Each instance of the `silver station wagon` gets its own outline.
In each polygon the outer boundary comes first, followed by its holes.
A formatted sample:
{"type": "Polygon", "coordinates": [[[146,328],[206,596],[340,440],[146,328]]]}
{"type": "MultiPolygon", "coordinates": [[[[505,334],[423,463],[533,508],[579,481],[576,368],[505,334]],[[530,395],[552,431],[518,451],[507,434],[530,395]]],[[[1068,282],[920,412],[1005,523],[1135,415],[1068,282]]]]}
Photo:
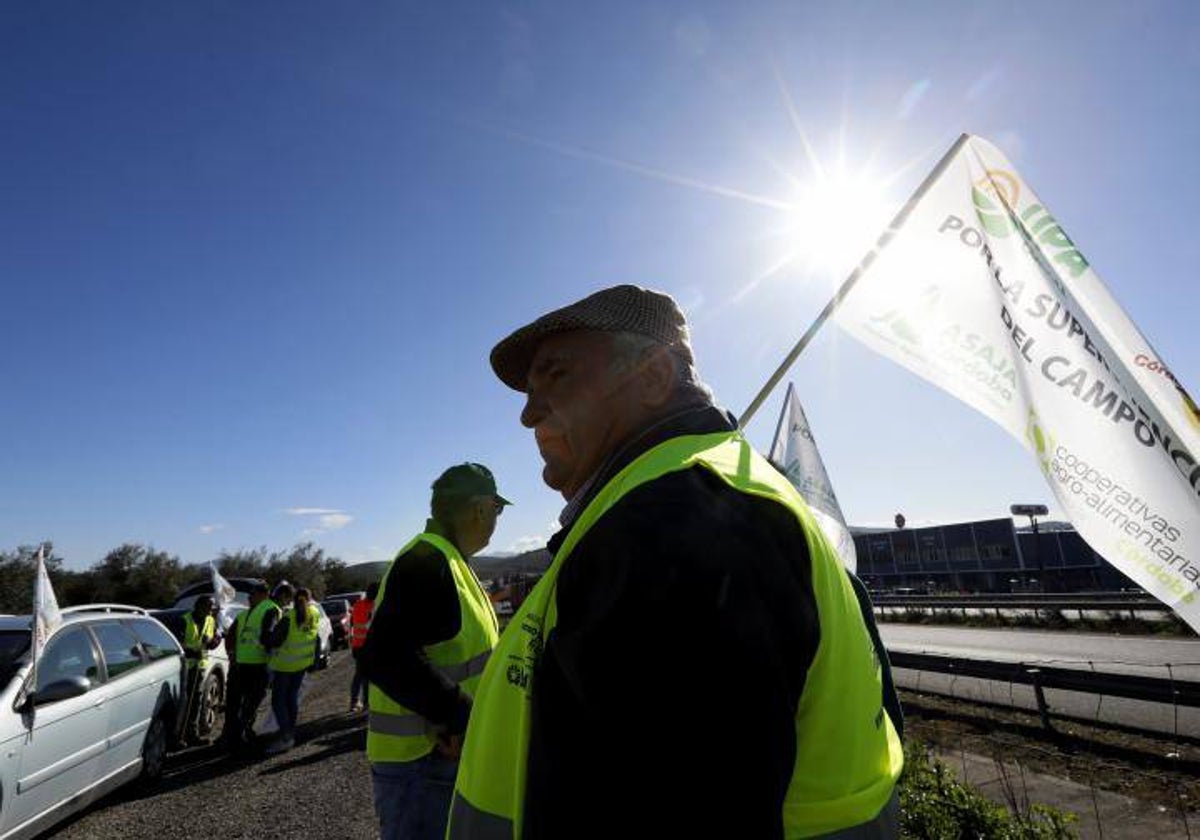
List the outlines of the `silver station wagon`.
{"type": "Polygon", "coordinates": [[[0,840],[33,837],[122,784],[140,778],[151,782],[161,775],[168,745],[174,742],[178,726],[183,666],[182,648],[166,628],[141,608],[116,605],[92,605],[62,609],[63,623],[49,639],[35,670],[30,660],[30,616],[0,616],[0,840]]]}

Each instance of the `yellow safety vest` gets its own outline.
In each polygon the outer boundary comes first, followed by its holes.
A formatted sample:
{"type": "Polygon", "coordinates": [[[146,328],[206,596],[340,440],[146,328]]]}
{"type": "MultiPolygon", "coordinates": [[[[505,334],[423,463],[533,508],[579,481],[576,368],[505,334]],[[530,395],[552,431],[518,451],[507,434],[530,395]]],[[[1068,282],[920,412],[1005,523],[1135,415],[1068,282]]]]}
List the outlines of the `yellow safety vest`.
{"type": "Polygon", "coordinates": [[[199,665],[201,669],[207,667],[207,644],[215,635],[215,622],[212,616],[208,614],[200,627],[196,623],[191,612],[184,615],[184,639],[183,646],[185,651],[187,664],[189,668],[199,665]]]}
{"type": "Polygon", "coordinates": [[[557,622],[556,581],[561,568],[589,529],[627,493],[664,475],[694,467],[707,468],[737,491],[775,501],[792,511],[804,529],[810,555],[812,579],[822,635],[796,710],[796,752],[793,772],[783,805],[782,821],[787,839],[813,837],[869,822],[888,804],[903,764],[902,744],[882,705],[881,668],[849,578],[796,489],[751,447],[739,431],[676,437],[642,454],[607,483],[571,526],[550,567],[511,622],[483,676],[475,699],[459,769],[447,838],[451,840],[512,840],[521,838],[531,721],[530,708],[532,682],[545,639],[557,622]]]}
{"type": "MultiPolygon", "coordinates": [[[[422,532],[397,553],[402,556],[421,540],[438,550],[446,559],[457,590],[461,618],[459,632],[453,638],[424,647],[425,653],[431,665],[454,682],[468,695],[474,694],[485,665],[499,638],[498,624],[492,605],[477,578],[454,545],[439,535],[422,532]]],[[[437,740],[433,726],[424,718],[395,701],[371,681],[368,694],[369,706],[367,752],[370,762],[403,762],[416,760],[432,752],[437,740]]],[[[376,615],[381,610],[392,565],[388,566],[378,591],[374,609],[376,615]]]]}
{"type": "Polygon", "coordinates": [[[248,612],[239,617],[236,640],[235,656],[238,664],[267,664],[269,655],[261,640],[262,625],[266,613],[270,610],[279,610],[278,605],[269,598],[262,601],[248,612]]]}
{"type": "Polygon", "coordinates": [[[306,612],[307,619],[303,622],[297,620],[296,609],[289,609],[284,618],[288,621],[288,631],[282,645],[271,652],[268,665],[271,670],[279,672],[294,673],[308,669],[315,661],[320,613],[314,604],[308,604],[306,612]]]}

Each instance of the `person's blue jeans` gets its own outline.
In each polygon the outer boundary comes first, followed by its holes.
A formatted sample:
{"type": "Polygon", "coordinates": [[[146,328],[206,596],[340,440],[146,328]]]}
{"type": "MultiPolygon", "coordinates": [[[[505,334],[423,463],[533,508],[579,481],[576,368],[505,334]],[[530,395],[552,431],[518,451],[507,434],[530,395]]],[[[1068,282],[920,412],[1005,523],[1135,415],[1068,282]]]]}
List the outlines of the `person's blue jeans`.
{"type": "Polygon", "coordinates": [[[380,824],[381,840],[444,840],[458,765],[456,760],[445,758],[435,752],[411,762],[377,762],[371,764],[375,807],[380,824]]]}
{"type": "Polygon", "coordinates": [[[304,669],[296,672],[284,672],[276,671],[272,673],[272,709],[279,727],[279,739],[293,738],[298,719],[299,693],[305,674],[304,669]]]}

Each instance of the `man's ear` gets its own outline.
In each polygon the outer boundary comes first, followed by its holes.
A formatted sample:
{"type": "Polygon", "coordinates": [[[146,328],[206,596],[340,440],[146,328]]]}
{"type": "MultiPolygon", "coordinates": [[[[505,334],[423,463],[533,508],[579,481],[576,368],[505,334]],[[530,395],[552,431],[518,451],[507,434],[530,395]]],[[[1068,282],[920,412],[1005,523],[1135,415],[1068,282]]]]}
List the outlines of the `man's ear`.
{"type": "Polygon", "coordinates": [[[659,408],[666,404],[673,396],[677,378],[675,361],[666,347],[658,346],[647,352],[640,361],[637,377],[641,401],[646,407],[659,408]]]}

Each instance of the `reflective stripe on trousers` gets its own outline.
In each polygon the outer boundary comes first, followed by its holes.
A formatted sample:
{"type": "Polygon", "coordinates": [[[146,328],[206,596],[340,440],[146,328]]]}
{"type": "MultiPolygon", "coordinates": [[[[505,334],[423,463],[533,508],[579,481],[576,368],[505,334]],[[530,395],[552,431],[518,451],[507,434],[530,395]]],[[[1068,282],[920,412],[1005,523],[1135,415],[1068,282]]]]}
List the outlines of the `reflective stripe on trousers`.
{"type": "MultiPolygon", "coordinates": [[[[514,826],[511,820],[477,809],[456,791],[451,808],[450,829],[446,840],[514,840],[514,826]]],[[[899,809],[898,792],[894,791],[887,804],[872,820],[852,827],[821,835],[813,840],[896,840],[899,836],[899,809]]]]}

